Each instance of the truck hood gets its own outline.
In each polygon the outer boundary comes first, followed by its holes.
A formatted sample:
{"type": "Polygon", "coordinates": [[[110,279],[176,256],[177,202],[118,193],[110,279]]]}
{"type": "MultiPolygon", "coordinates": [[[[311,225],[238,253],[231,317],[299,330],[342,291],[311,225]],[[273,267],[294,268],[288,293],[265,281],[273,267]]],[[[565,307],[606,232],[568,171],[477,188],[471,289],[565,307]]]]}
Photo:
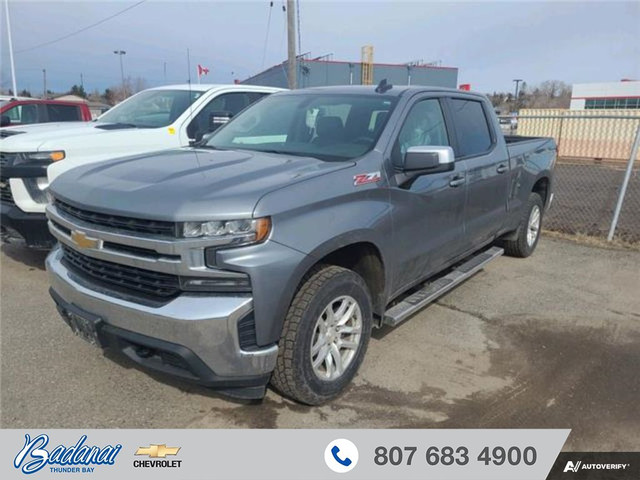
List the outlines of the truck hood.
{"type": "Polygon", "coordinates": [[[101,122],[60,122],[58,123],[49,123],[20,126],[8,127],[4,129],[8,133],[26,133],[29,135],[11,135],[6,137],[2,144],[3,150],[14,152],[23,151],[36,151],[40,149],[64,149],[66,141],[74,137],[82,136],[83,140],[90,135],[102,135],[125,130],[131,130],[135,128],[120,128],[116,130],[102,128],[113,124],[101,122]],[[64,138],[64,142],[60,141],[64,138]]]}
{"type": "Polygon", "coordinates": [[[218,220],[250,217],[258,201],[263,195],[288,185],[353,166],[354,162],[327,162],[314,158],[255,152],[245,150],[231,151],[185,148],[158,153],[102,162],[75,168],[63,174],[52,183],[51,190],[56,197],[77,207],[109,214],[168,221],[218,220]]]}

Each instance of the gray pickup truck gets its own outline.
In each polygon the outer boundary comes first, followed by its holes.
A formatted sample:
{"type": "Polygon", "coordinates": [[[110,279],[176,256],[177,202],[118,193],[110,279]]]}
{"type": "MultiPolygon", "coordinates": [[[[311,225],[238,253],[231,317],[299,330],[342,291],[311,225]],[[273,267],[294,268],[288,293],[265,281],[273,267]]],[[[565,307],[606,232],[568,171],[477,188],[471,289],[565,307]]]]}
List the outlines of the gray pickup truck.
{"type": "Polygon", "coordinates": [[[207,385],[242,398],[262,398],[268,383],[281,393],[305,404],[320,404],[338,395],[351,381],[364,358],[372,328],[398,324],[504,252],[521,258],[532,254],[539,239],[542,215],[551,202],[556,146],[551,138],[504,137],[490,103],[484,96],[458,90],[383,85],[317,88],[273,94],[247,109],[198,146],[83,166],[65,173],[52,183],[47,211],[50,231],[60,242],[47,259],[51,293],[63,318],[79,336],[99,346],[120,352],[141,365],[207,385]]]}

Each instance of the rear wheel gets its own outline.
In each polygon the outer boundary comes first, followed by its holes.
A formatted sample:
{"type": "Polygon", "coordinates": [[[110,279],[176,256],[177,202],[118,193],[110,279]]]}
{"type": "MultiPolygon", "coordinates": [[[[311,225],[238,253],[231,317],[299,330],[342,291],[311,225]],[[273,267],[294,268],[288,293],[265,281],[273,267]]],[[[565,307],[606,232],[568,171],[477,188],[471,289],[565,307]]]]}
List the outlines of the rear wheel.
{"type": "Polygon", "coordinates": [[[542,199],[538,193],[533,192],[530,195],[514,239],[502,241],[506,255],[523,258],[530,256],[536,248],[539,238],[541,230],[542,221],[543,203],[542,199]]]}
{"type": "Polygon", "coordinates": [[[321,266],[315,268],[306,276],[291,305],[285,319],[276,366],[271,381],[272,385],[287,397],[311,405],[318,405],[339,395],[354,377],[366,352],[372,325],[372,311],[370,295],[363,279],[353,271],[338,266],[321,266]]]}

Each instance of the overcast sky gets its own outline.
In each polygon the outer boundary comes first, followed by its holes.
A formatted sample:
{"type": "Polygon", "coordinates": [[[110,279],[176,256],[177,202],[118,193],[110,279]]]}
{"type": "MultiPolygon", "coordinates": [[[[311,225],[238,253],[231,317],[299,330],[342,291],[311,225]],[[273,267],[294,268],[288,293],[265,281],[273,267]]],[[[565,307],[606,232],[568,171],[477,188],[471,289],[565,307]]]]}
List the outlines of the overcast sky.
{"type": "MultiPolygon", "coordinates": [[[[573,83],[640,78],[640,2],[426,2],[371,1],[341,2],[300,0],[301,50],[316,56],[332,53],[335,60],[359,61],[361,45],[374,44],[376,62],[403,63],[414,60],[437,61],[459,68],[459,83],[471,83],[473,89],[484,92],[513,90],[512,78],[522,78],[532,85],[551,78],[573,83]]],[[[188,77],[186,48],[190,49],[192,71],[198,63],[211,69],[207,82],[224,83],[247,77],[284,60],[286,56],[285,14],[282,10],[283,0],[270,1],[198,1],[194,2],[149,0],[97,26],[61,41],[33,48],[84,28],[135,4],[140,0],[115,1],[51,1],[9,0],[18,90],[27,89],[40,96],[43,86],[43,69],[47,70],[47,87],[55,91],[67,91],[72,84],[79,84],[82,73],[86,91],[100,90],[120,82],[120,67],[114,49],[127,51],[123,58],[125,76],[143,77],[149,86],[165,84],[164,65],[166,61],[166,83],[183,83],[188,77]],[[269,11],[272,17],[267,35],[269,11]]],[[[11,86],[5,11],[2,4],[1,84],[3,89],[11,86]]]]}

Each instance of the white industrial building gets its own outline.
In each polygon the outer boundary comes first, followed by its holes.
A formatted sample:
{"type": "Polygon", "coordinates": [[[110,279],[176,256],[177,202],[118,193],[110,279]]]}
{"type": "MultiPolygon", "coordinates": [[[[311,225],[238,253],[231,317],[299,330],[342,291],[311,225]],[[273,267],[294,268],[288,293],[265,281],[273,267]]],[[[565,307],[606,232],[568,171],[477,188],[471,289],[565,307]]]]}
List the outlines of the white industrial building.
{"type": "Polygon", "coordinates": [[[571,110],[610,109],[640,109],[640,81],[628,80],[623,80],[619,82],[591,83],[574,84],[572,90],[572,95],[570,107],[571,110]]]}

